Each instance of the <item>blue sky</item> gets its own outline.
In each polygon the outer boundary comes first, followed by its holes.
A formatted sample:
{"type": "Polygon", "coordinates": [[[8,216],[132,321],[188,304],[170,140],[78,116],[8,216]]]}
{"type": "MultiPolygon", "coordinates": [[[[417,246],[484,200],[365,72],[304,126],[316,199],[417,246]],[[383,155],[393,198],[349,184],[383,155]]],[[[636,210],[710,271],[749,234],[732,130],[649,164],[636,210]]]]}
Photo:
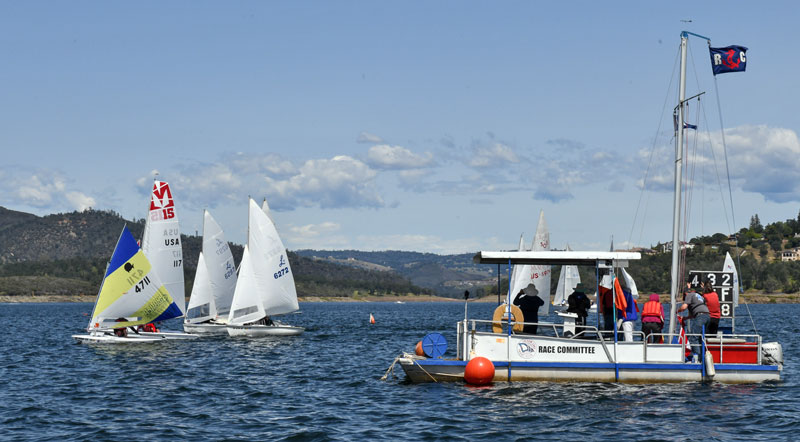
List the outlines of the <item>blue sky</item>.
{"type": "MultiPolygon", "coordinates": [[[[268,199],[287,248],[392,249],[453,253],[515,247],[523,231],[529,244],[541,209],[545,211],[553,247],[606,248],[613,234],[616,246],[651,245],[671,236],[672,110],[677,98],[673,77],[681,29],[712,37],[713,46],[741,45],[749,47],[747,73],[718,76],[734,199],[737,231],[756,212],[764,222],[796,217],[800,208],[800,126],[797,47],[799,11],[793,3],[617,2],[170,2],[5,2],[0,5],[0,150],[0,205],[41,215],[87,208],[112,209],[129,218],[144,218],[154,170],[172,185],[184,234],[201,229],[202,209],[208,208],[233,242],[245,241],[247,196],[268,199]],[[635,224],[634,218],[651,150],[653,160],[635,224]]],[[[709,149],[721,152],[715,91],[704,40],[692,39],[688,93],[707,92],[702,108],[692,107],[687,120],[700,123],[693,188],[689,236],[730,231],[709,149]]]]}

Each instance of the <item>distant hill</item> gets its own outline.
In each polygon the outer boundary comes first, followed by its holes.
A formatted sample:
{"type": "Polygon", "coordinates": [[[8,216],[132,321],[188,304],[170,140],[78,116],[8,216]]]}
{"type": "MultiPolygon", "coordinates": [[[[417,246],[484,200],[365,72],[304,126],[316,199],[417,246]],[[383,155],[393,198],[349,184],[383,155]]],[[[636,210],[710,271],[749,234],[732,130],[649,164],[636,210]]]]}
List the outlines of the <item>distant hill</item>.
{"type": "Polygon", "coordinates": [[[369,252],[353,250],[313,250],[306,249],[295,251],[299,255],[361,268],[367,265],[380,266],[386,269],[390,269],[406,277],[416,285],[430,289],[443,296],[459,297],[465,289],[472,289],[477,286],[490,285],[496,276],[496,267],[476,264],[472,262],[473,254],[441,255],[427,253],[400,251],[379,251],[369,252]]]}
{"type": "MultiPolygon", "coordinates": [[[[0,294],[28,294],[42,290],[76,293],[96,290],[123,225],[127,225],[136,238],[141,237],[145,220],[128,221],[113,211],[88,210],[83,212],[60,213],[41,217],[0,207],[0,294]]],[[[356,294],[435,294],[459,298],[465,289],[477,296],[497,291],[497,267],[472,263],[472,254],[441,255],[407,251],[299,250],[288,254],[300,296],[352,296],[356,294]]],[[[686,247],[687,269],[712,270],[722,267],[725,252],[740,253],[740,274],[744,288],[758,291],[794,293],[800,291],[800,261],[781,262],[784,252],[800,258],[800,213],[798,218],[762,225],[757,215],[752,216],[749,228],[742,228],[736,236],[719,233],[692,238],[686,247]]],[[[665,247],[660,244],[644,251],[643,260],[632,262],[629,270],[636,280],[640,291],[663,293],[669,291],[670,259],[665,247]]],[[[182,235],[186,292],[190,293],[202,240],[199,236],[182,235]]],[[[594,280],[594,270],[581,268],[582,280],[590,285],[594,280]]],[[[241,245],[230,244],[236,262],[240,261],[243,249],[241,245]]],[[[553,289],[557,281],[558,269],[553,269],[553,289]]],[[[500,284],[502,290],[508,285],[506,280],[500,284]]],[[[501,268],[501,279],[507,270],[501,268]]]]}
{"type": "MultiPolygon", "coordinates": [[[[92,294],[96,292],[123,226],[127,225],[136,239],[142,236],[145,220],[129,221],[112,211],[89,210],[82,212],[60,213],[41,217],[0,207],[0,295],[53,294],[92,294]]],[[[316,260],[289,252],[288,256],[300,296],[351,296],[356,293],[365,294],[410,294],[429,295],[434,291],[417,286],[406,277],[389,269],[367,269],[316,260]]],[[[202,241],[202,237],[181,235],[187,296],[190,294],[202,241]]],[[[242,245],[230,244],[236,262],[240,262],[243,251],[242,245]]]]}

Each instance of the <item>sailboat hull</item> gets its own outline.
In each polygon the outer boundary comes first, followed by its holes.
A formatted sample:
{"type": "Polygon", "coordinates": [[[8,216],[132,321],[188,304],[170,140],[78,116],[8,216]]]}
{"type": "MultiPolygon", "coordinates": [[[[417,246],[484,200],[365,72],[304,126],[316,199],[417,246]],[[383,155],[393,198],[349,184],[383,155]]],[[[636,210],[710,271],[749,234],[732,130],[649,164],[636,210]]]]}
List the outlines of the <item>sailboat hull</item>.
{"type": "Polygon", "coordinates": [[[304,332],[304,328],[282,324],[277,324],[268,326],[264,325],[228,325],[227,330],[228,334],[233,337],[242,337],[240,336],[251,337],[280,336],[291,336],[298,335],[304,332]]]}
{"type": "Polygon", "coordinates": [[[228,335],[227,328],[227,324],[217,323],[200,323],[196,324],[188,323],[184,323],[184,332],[200,335],[228,335]]]}
{"type": "Polygon", "coordinates": [[[195,339],[199,337],[198,335],[190,333],[174,332],[165,331],[163,332],[139,332],[139,335],[146,337],[157,338],[171,340],[182,340],[195,339]]]}
{"type": "Polygon", "coordinates": [[[165,338],[154,336],[144,336],[141,334],[138,335],[134,334],[130,336],[122,337],[114,335],[113,332],[93,332],[85,335],[72,335],[73,339],[82,344],[141,344],[159,342],[167,340],[165,338]]]}

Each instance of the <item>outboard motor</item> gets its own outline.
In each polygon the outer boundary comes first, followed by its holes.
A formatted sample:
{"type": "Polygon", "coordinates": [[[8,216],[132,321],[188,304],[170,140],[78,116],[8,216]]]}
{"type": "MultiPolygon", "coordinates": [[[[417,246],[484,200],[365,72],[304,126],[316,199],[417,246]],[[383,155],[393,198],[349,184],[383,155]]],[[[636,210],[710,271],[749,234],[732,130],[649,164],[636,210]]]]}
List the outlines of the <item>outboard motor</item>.
{"type": "Polygon", "coordinates": [[[770,342],[766,343],[763,343],[761,347],[762,355],[762,364],[767,365],[778,365],[780,370],[782,368],[784,359],[781,344],[777,342],[770,342]]]}

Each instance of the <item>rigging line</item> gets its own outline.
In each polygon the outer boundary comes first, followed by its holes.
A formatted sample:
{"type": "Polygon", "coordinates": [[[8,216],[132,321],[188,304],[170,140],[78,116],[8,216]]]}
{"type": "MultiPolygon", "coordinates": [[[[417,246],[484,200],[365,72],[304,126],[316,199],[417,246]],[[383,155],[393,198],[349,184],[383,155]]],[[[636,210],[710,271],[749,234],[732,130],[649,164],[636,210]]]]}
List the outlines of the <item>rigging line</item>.
{"type": "MultiPolygon", "coordinates": [[[[659,121],[656,132],[654,136],[647,167],[642,182],[642,187],[633,220],[628,242],[631,243],[632,237],[643,196],[647,186],[647,179],[651,168],[655,150],[663,120],[664,115],[667,108],[667,104],[671,90],[672,85],[674,81],[680,54],[680,47],[679,47],[674,61],[672,73],[663,104],[661,114],[658,120],[659,121]]],[[[643,231],[646,209],[642,216],[642,231],[643,231]]],[[[640,230],[640,236],[639,241],[641,241],[642,234],[640,230]]]]}
{"type": "MultiPolygon", "coordinates": [[[[731,209],[731,221],[735,229],[735,215],[732,194],[732,188],[731,184],[726,142],[725,141],[724,127],[722,115],[721,104],[716,76],[714,76],[715,93],[717,100],[718,113],[720,122],[720,130],[725,163],[731,209]]],[[[742,281],[743,274],[740,259],[740,254],[738,244],[738,233],[733,231],[736,244],[737,265],[739,270],[738,275],[740,292],[743,288],[742,281]]],[[[738,299],[738,292],[736,295],[736,299],[738,299]]]]}
{"type": "MultiPolygon", "coordinates": [[[[727,207],[726,199],[724,194],[720,176],[719,171],[718,164],[714,147],[714,143],[713,139],[710,135],[710,131],[707,131],[708,135],[709,149],[711,153],[714,165],[714,169],[715,175],[717,179],[718,188],[720,192],[720,200],[722,204],[725,217],[726,224],[729,232],[732,232],[733,230],[727,207]]],[[[707,116],[705,107],[703,107],[703,111],[704,119],[706,122],[710,121],[707,116]]]]}
{"type": "MultiPolygon", "coordinates": [[[[728,217],[727,206],[725,200],[724,193],[722,193],[722,187],[721,182],[719,178],[719,172],[717,167],[716,158],[713,148],[713,143],[709,135],[709,142],[712,143],[711,148],[712,155],[714,158],[714,162],[715,170],[721,195],[721,201],[723,205],[723,211],[724,209],[726,223],[729,231],[732,231],[731,224],[732,224],[728,217]]],[[[692,69],[699,87],[700,83],[699,76],[697,70],[697,65],[693,61],[693,56],[692,59],[692,69]]],[[[704,118],[706,122],[710,121],[705,113],[705,107],[702,108],[704,118]]],[[[691,45],[687,47],[691,52],[691,45]]],[[[707,41],[708,46],[710,47],[710,41],[707,41]]],[[[706,132],[710,134],[710,131],[706,131],[706,132]]],[[[717,94],[717,100],[719,97],[717,94]]],[[[716,80],[716,76],[714,79],[716,80]]]]}

